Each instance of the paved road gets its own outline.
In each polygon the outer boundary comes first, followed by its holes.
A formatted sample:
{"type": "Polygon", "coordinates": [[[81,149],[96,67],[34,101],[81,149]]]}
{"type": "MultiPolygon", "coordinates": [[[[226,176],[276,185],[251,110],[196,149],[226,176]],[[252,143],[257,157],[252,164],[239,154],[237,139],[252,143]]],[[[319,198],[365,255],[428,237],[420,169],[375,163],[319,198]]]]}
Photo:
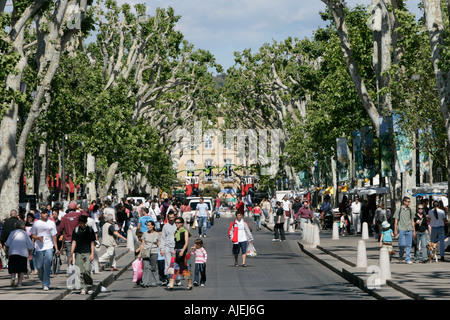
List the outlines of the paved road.
{"type": "MultiPolygon", "coordinates": [[[[250,222],[255,239],[254,243],[258,253],[258,257],[249,257],[247,260],[248,268],[235,267],[231,251],[231,244],[225,234],[232,219],[226,218],[216,219],[215,225],[208,232],[207,238],[203,238],[208,255],[207,272],[207,282],[205,287],[196,287],[191,291],[186,291],[187,281],[183,281],[182,286],[171,292],[166,291],[162,287],[152,288],[135,287],[132,281],[132,269],[127,270],[107,288],[107,292],[98,294],[95,300],[126,299],[156,299],[195,300],[373,300],[373,298],[358,288],[348,283],[342,278],[302,252],[298,246],[299,234],[288,234],[286,242],[272,242],[273,233],[264,228],[260,231],[255,231],[254,223],[250,222]]],[[[191,245],[198,235],[196,230],[192,230],[191,245]]]]}

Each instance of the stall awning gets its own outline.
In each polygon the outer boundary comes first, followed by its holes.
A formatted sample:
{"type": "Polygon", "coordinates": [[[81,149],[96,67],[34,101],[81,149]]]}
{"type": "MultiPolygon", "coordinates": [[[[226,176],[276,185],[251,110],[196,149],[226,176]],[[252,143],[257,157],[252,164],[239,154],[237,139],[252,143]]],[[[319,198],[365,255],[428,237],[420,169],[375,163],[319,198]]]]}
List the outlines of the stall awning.
{"type": "Polygon", "coordinates": [[[431,185],[425,185],[413,188],[412,188],[411,192],[414,197],[418,196],[431,195],[441,195],[448,194],[448,182],[438,182],[440,183],[435,183],[431,185]]]}

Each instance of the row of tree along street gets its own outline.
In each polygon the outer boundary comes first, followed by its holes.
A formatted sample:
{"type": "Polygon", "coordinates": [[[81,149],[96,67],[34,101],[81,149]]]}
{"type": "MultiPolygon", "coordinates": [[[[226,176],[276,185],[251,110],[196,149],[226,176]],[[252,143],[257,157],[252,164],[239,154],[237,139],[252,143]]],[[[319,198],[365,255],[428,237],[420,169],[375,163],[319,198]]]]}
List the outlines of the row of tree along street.
{"type": "MultiPolygon", "coordinates": [[[[449,104],[450,96],[449,1],[423,0],[421,4],[423,16],[415,17],[401,0],[373,0],[370,7],[347,8],[341,0],[324,0],[326,11],[318,13],[329,25],[317,29],[310,39],[289,38],[264,44],[256,54],[248,50],[235,53],[235,65],[219,78],[224,80],[220,86],[215,85],[214,74],[224,73],[210,52],[195,48],[175,27],[180,18],[172,8],[158,9],[151,15],[144,4],[133,6],[109,0],[14,1],[0,0],[0,79],[6,84],[0,88],[2,103],[0,141],[0,217],[4,218],[19,202],[19,180],[36,181],[33,189],[45,203],[51,199],[50,182],[56,175],[85,186],[87,198],[106,197],[114,186],[121,197],[125,189],[137,189],[142,193],[148,192],[147,185],[169,191],[175,177],[171,155],[171,133],[179,127],[190,128],[196,120],[202,120],[205,128],[215,126],[218,115],[225,117],[226,128],[281,129],[280,170],[275,176],[260,177],[260,188],[272,187],[276,179],[286,177],[294,181],[297,173],[317,165],[321,170],[320,183],[325,183],[331,160],[337,157],[336,138],[350,137],[355,130],[370,126],[375,136],[374,153],[379,155],[380,119],[399,115],[401,129],[409,139],[409,148],[428,154],[433,161],[429,176],[446,180],[449,175],[450,143],[449,104]],[[431,172],[442,172],[438,177],[431,172]]],[[[416,183],[414,168],[403,174],[403,189],[409,188],[416,183]]],[[[397,185],[402,177],[399,169],[386,178],[389,185],[397,185]]],[[[391,187],[391,198],[400,199],[404,192],[391,187]]],[[[380,173],[381,161],[375,156],[375,166],[380,173]]]]}

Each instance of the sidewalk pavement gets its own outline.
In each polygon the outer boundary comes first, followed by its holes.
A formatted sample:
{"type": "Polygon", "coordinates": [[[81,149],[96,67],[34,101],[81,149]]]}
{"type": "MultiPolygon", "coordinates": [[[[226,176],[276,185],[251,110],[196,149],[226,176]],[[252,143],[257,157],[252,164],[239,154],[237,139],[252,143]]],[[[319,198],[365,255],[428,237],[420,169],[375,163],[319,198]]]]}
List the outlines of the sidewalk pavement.
{"type": "MultiPolygon", "coordinates": [[[[312,245],[300,237],[299,231],[287,233],[287,240],[296,239],[302,251],[327,267],[332,271],[340,275],[348,281],[376,298],[382,300],[445,300],[450,299],[450,255],[446,253],[445,262],[418,263],[408,264],[399,261],[399,254],[398,241],[394,240],[393,245],[395,253],[390,265],[391,279],[386,280],[386,284],[379,286],[367,285],[368,278],[377,276],[371,270],[379,270],[380,262],[380,249],[379,244],[374,237],[364,240],[366,249],[367,267],[356,267],[357,261],[358,242],[363,239],[361,235],[352,235],[340,236],[337,240],[332,240],[332,230],[320,230],[320,244],[312,245]]],[[[273,230],[273,225],[265,224],[269,230],[273,230]]],[[[412,259],[414,262],[414,248],[412,248],[412,259]]]]}
{"type": "MultiPolygon", "coordinates": [[[[0,269],[0,300],[89,300],[99,293],[102,287],[107,287],[124,272],[130,268],[132,263],[135,259],[134,253],[127,248],[127,242],[120,242],[116,250],[117,271],[110,271],[110,267],[100,267],[99,273],[93,274],[93,293],[89,294],[81,295],[79,289],[69,289],[67,282],[68,278],[67,269],[67,260],[65,254],[61,254],[62,265],[59,274],[50,276],[50,290],[45,292],[42,288],[42,284],[37,275],[29,275],[28,279],[25,275],[22,287],[12,287],[10,283],[10,276],[7,269],[0,269]]],[[[101,246],[98,256],[100,256],[105,252],[105,248],[101,246]]]]}

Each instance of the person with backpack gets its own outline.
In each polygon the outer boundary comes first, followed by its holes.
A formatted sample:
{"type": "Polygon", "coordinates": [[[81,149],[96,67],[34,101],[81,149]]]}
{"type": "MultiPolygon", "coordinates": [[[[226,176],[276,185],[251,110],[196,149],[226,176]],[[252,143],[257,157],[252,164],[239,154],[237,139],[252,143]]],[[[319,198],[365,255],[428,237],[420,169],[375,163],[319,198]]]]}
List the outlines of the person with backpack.
{"type": "Polygon", "coordinates": [[[79,268],[80,272],[79,275],[80,279],[81,294],[92,293],[92,290],[88,291],[88,286],[92,286],[93,283],[91,273],[91,263],[94,259],[96,237],[93,229],[87,225],[88,219],[86,215],[81,215],[78,220],[79,226],[74,229],[72,236],[72,241],[71,252],[69,260],[70,265],[74,263],[73,258],[75,255],[75,265],[79,268]]]}
{"type": "Polygon", "coordinates": [[[103,236],[102,241],[102,245],[106,247],[106,251],[99,259],[99,263],[109,263],[111,267],[111,271],[120,271],[116,269],[115,248],[117,244],[116,238],[120,238],[126,241],[127,239],[120,234],[118,225],[114,221],[114,217],[111,213],[106,216],[106,221],[102,228],[102,232],[103,236]]]}

